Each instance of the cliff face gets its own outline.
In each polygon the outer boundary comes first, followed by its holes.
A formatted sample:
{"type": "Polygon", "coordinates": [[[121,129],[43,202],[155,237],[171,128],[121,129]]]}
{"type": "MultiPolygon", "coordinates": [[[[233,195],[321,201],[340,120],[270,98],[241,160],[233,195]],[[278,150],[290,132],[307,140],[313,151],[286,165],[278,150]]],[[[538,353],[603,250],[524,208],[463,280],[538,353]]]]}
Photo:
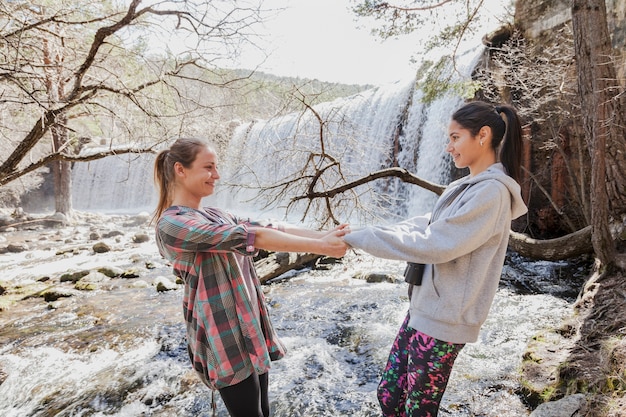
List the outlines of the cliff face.
{"type": "MultiPolygon", "coordinates": [[[[551,34],[562,26],[571,23],[571,11],[570,0],[516,0],[515,7],[515,25],[522,31],[524,38],[540,43],[551,43],[551,34]]],[[[609,30],[612,37],[612,43],[618,54],[616,65],[618,72],[618,78],[624,83],[624,75],[626,71],[626,0],[606,0],[606,4],[609,30]]]]}
{"type": "MultiPolygon", "coordinates": [[[[493,48],[489,54],[492,81],[490,88],[496,92],[497,99],[510,102],[518,108],[526,125],[525,177],[522,184],[524,195],[531,209],[527,217],[514,223],[513,228],[539,238],[550,238],[564,235],[587,226],[590,221],[589,181],[590,157],[585,143],[577,89],[576,68],[571,27],[570,0],[516,0],[515,26],[510,31],[510,37],[503,47],[493,48]]],[[[625,85],[626,61],[626,0],[606,0],[608,24],[615,50],[615,67],[621,84],[625,85]]]]}
{"type": "MultiPolygon", "coordinates": [[[[569,0],[516,0],[515,26],[520,32],[510,37],[516,45],[528,45],[524,62],[536,65],[541,70],[533,73],[540,77],[543,69],[561,71],[561,79],[545,77],[537,85],[546,88],[532,98],[539,101],[546,98],[530,113],[528,134],[532,155],[528,162],[534,179],[524,185],[531,191],[530,198],[533,209],[526,226],[540,235],[549,236],[559,228],[578,227],[589,222],[589,151],[585,143],[578,97],[569,0]],[[557,89],[551,89],[546,79],[560,84],[557,89]],[[542,188],[542,197],[536,194],[542,188]]],[[[572,317],[558,328],[533,338],[524,356],[521,372],[527,397],[539,402],[553,400],[567,394],[584,393],[586,408],[573,414],[590,417],[626,416],[626,387],[624,383],[626,342],[623,335],[626,324],[626,308],[624,295],[626,280],[623,270],[616,269],[609,271],[596,271],[585,284],[574,307],[572,317]]],[[[624,87],[626,83],[626,0],[606,0],[608,25],[615,56],[614,64],[619,82],[624,87]]],[[[508,98],[515,104],[528,105],[521,87],[514,88],[508,98]]],[[[508,71],[524,74],[517,67],[508,66],[508,71]]],[[[503,58],[496,53],[491,57],[496,63],[503,58]]],[[[563,408],[555,405],[554,410],[563,408]]]]}

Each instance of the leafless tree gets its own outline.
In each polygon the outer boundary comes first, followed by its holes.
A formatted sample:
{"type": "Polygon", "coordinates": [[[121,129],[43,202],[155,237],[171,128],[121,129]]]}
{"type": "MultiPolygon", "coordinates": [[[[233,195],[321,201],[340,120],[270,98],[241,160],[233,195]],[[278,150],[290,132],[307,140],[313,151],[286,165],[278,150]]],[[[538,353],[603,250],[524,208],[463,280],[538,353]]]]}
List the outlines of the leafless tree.
{"type": "Polygon", "coordinates": [[[14,0],[0,3],[0,134],[2,138],[0,166],[0,187],[46,166],[52,167],[56,184],[56,210],[65,214],[71,213],[70,174],[71,163],[118,153],[152,151],[165,140],[205,128],[198,117],[219,109],[220,104],[201,96],[208,86],[230,86],[237,79],[246,78],[250,75],[221,70],[227,59],[233,58],[245,43],[254,44],[254,27],[262,20],[262,4],[258,1],[142,0],[91,2],[83,0],[37,1],[14,0]],[[78,148],[88,140],[103,146],[89,154],[78,154],[78,148]]]}

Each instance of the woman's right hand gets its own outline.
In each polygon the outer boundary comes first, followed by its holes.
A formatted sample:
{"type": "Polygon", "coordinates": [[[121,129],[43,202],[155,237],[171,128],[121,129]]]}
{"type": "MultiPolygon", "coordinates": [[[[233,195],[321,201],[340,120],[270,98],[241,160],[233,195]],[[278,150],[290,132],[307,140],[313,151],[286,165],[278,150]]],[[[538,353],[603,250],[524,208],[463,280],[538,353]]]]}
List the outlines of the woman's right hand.
{"type": "Polygon", "coordinates": [[[322,250],[324,255],[339,258],[343,257],[346,253],[349,247],[349,245],[341,238],[350,232],[349,225],[342,225],[334,229],[324,236],[321,240],[323,244],[322,250]]]}

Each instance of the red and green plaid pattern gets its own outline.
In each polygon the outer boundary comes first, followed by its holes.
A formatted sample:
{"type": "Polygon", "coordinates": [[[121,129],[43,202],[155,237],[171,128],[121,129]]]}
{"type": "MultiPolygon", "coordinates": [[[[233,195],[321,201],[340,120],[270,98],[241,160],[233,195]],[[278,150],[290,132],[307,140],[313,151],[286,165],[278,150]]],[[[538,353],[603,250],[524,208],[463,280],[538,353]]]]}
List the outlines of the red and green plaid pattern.
{"type": "Polygon", "coordinates": [[[185,284],[183,303],[183,311],[187,329],[188,350],[192,364],[205,384],[212,388],[218,389],[238,383],[248,377],[254,370],[261,375],[270,369],[270,361],[280,359],[285,352],[269,319],[267,309],[252,260],[254,253],[254,232],[249,226],[262,224],[258,222],[244,221],[216,208],[206,208],[204,212],[186,207],[174,206],[166,210],[158,221],[156,229],[156,239],[161,255],[171,262],[176,276],[181,277],[185,284]],[[256,314],[247,292],[243,274],[248,274],[253,280],[258,300],[260,316],[256,314]],[[238,258],[235,252],[245,256],[238,258]]]}

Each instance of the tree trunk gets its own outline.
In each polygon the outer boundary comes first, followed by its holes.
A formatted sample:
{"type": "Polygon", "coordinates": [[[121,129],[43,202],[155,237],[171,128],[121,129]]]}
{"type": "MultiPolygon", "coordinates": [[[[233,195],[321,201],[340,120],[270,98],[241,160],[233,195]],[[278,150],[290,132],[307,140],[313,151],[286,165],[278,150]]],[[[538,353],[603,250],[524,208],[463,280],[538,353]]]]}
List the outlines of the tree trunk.
{"type": "Polygon", "coordinates": [[[281,252],[277,253],[272,253],[265,257],[255,261],[255,267],[261,283],[264,283],[285,273],[294,269],[301,269],[314,262],[323,256],[321,255],[306,253],[292,253],[281,252]]]}
{"type": "MultiPolygon", "coordinates": [[[[48,67],[46,73],[46,83],[47,93],[50,103],[58,103],[64,95],[64,84],[62,70],[62,48],[57,48],[55,44],[47,39],[43,39],[44,62],[48,67]]],[[[55,197],[55,211],[67,216],[71,216],[72,207],[71,194],[71,162],[59,160],[52,163],[52,172],[54,181],[55,197]]],[[[53,153],[66,152],[69,140],[67,125],[67,116],[64,114],[60,114],[54,118],[54,123],[51,128],[53,153]]]]}
{"type": "MultiPolygon", "coordinates": [[[[71,216],[72,212],[71,181],[71,162],[61,160],[52,162],[52,171],[54,180],[55,200],[55,211],[69,217],[71,216]]],[[[55,150],[61,149],[67,142],[68,138],[67,129],[61,125],[57,125],[52,128],[53,144],[55,150]]]]}
{"type": "Polygon", "coordinates": [[[620,90],[612,60],[613,54],[607,24],[605,0],[572,0],[572,20],[580,99],[587,144],[591,155],[591,205],[592,241],[595,254],[602,264],[607,266],[615,261],[615,246],[609,229],[610,201],[614,213],[623,210],[625,196],[618,191],[620,184],[623,190],[626,184],[621,167],[615,170],[617,161],[609,161],[611,178],[607,178],[607,143],[613,146],[624,142],[624,138],[616,137],[617,129],[614,125],[617,113],[621,111],[615,99],[620,90]]]}
{"type": "Polygon", "coordinates": [[[521,233],[511,231],[509,242],[509,248],[515,251],[519,254],[530,259],[554,261],[570,259],[585,254],[592,253],[593,249],[591,241],[591,226],[588,227],[562,237],[551,239],[539,240],[531,238],[521,233]]]}

